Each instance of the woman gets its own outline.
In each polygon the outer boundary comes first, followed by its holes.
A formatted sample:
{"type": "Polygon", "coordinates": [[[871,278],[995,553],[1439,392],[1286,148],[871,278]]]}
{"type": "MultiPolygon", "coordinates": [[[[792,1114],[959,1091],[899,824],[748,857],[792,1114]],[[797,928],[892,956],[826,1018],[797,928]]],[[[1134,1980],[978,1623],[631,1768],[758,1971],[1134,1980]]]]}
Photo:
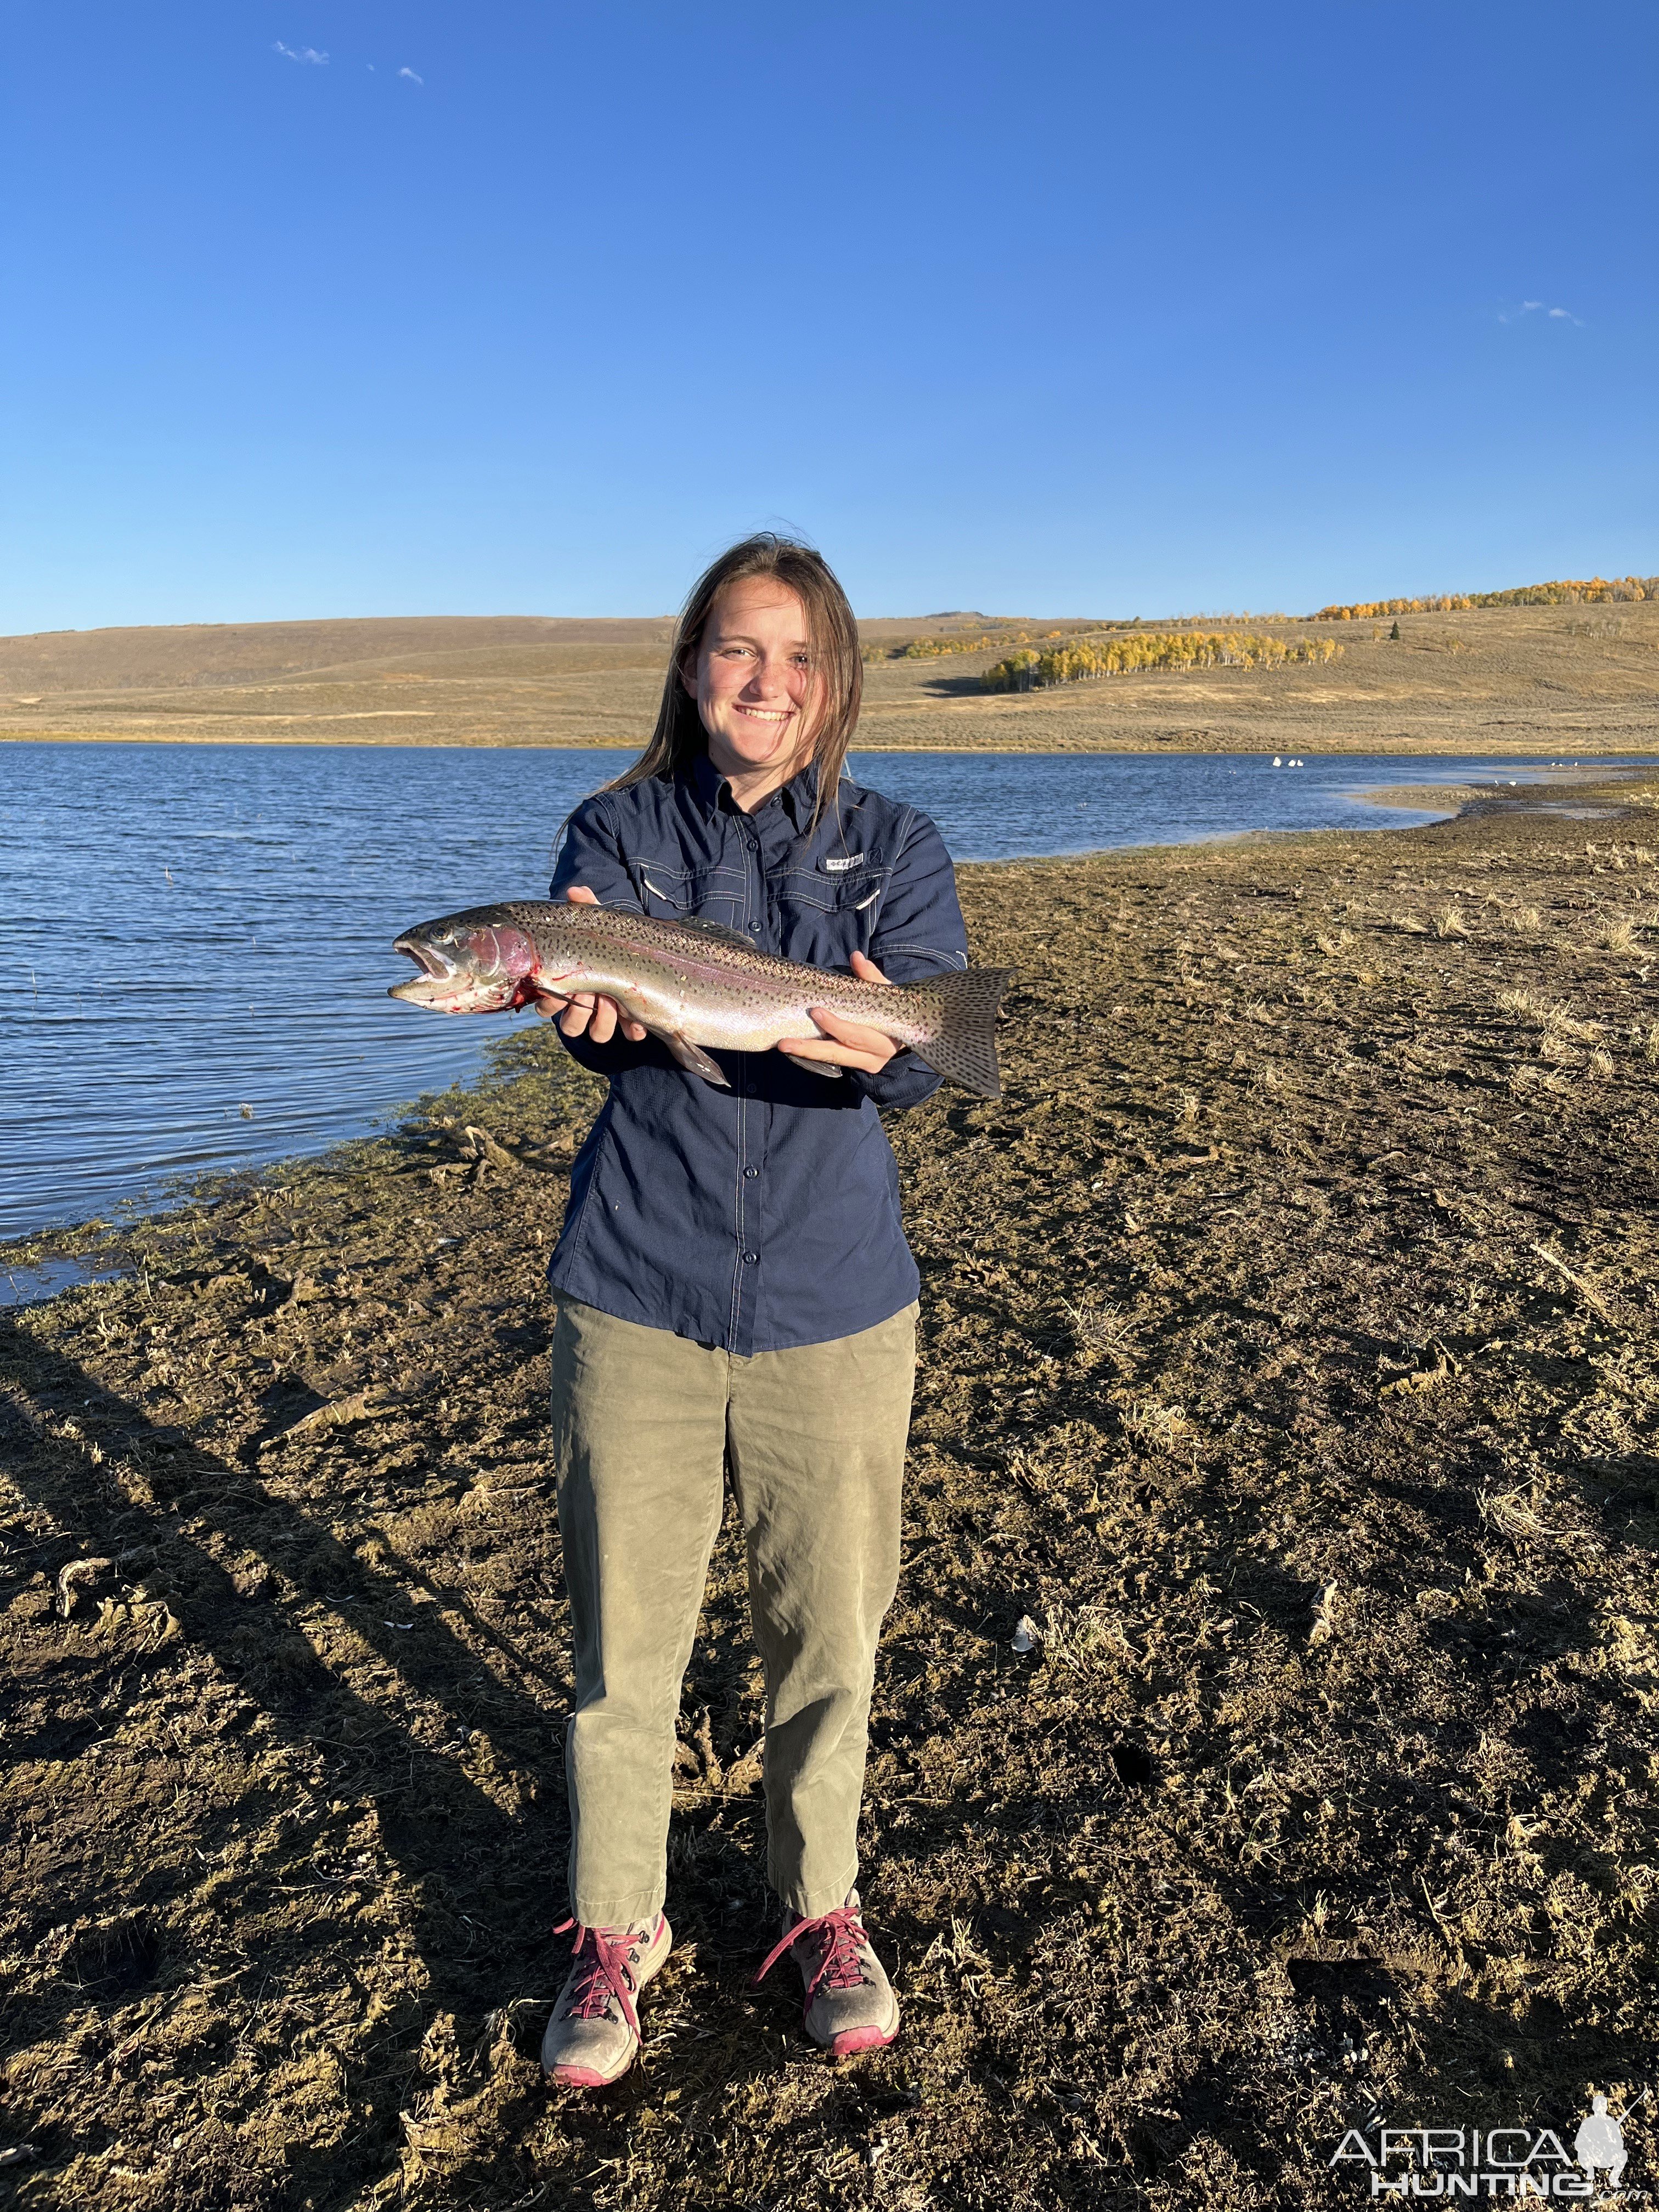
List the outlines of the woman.
{"type": "MultiPolygon", "coordinates": [[[[877,1635],[897,1583],[901,1480],[913,1382],[918,1275],[900,1225],[896,1167],[876,1111],[925,1099],[939,1079],[879,1031],[813,1008],[814,1033],[763,1054],[720,1054],[729,1090],[690,1074],[609,999],[543,999],[577,1060],[610,1079],[610,1097],[574,1166],[569,1209],[549,1273],[557,1296],[551,1379],[558,1510],[574,1628],[576,1699],[566,1740],[574,1956],[542,2047],[549,2080],[592,2088],[617,2079],[638,2051],[637,1993],[671,1947],[663,1907],[676,1715],[729,1471],[745,1528],[752,1619],[767,1682],[764,1778],[770,1882],[782,1909],[781,1938],[762,1971],[788,1949],[804,1977],[807,2033],[837,2056],[891,2041],[899,2005],[860,1921],[855,1848],[877,1635]]],[[[842,779],[862,684],[856,625],[842,588],[817,553],[767,534],[733,546],[698,581],[679,620],[655,732],[637,763],[569,817],[556,860],[552,894],[738,930],[770,954],[896,983],[967,962],[950,857],[926,817],[842,779]]]]}

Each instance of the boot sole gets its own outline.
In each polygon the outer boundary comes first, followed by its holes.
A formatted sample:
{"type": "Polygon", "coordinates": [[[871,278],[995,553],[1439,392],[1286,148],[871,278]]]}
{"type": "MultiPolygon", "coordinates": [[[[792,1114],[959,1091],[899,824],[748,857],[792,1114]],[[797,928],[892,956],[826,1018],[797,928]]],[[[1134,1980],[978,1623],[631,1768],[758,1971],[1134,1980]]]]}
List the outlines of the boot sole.
{"type": "MultiPolygon", "coordinates": [[[[623,2077],[633,2064],[641,2046],[636,2038],[619,2064],[611,2072],[601,2072],[598,2069],[579,2065],[542,2069],[545,2086],[551,2087],[592,2090],[606,2087],[623,2077]]],[[[665,1939],[659,1956],[641,1970],[635,1992],[636,1999],[663,1965],[672,1952],[672,1930],[664,1918],[665,1939]]]]}

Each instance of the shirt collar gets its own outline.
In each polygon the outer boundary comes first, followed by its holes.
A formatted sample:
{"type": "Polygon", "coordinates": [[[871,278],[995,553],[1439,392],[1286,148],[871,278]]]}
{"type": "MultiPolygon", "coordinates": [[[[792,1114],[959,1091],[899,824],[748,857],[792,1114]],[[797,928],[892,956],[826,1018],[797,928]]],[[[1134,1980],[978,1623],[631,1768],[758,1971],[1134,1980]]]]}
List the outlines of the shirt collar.
{"type": "Polygon", "coordinates": [[[782,787],[779,795],[788,811],[798,831],[803,830],[810,820],[817,793],[817,769],[815,763],[809,763],[806,767],[782,787]]]}
{"type": "Polygon", "coordinates": [[[695,756],[690,765],[691,778],[698,795],[710,810],[718,810],[730,799],[727,781],[714,769],[705,749],[695,756]]]}
{"type": "MultiPolygon", "coordinates": [[[[774,798],[781,799],[797,830],[803,829],[810,819],[817,793],[817,771],[816,763],[811,763],[762,805],[769,805],[774,798]]],[[[714,768],[706,749],[696,755],[691,764],[692,781],[702,799],[712,810],[735,811],[735,802],[731,797],[729,781],[714,768]]]]}

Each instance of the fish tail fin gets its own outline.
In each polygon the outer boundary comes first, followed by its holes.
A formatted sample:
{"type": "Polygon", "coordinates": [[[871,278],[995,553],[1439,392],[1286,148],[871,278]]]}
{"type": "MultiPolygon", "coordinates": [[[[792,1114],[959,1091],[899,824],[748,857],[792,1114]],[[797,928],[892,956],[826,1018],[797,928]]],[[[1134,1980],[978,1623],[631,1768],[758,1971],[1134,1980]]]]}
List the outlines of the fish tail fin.
{"type": "Polygon", "coordinates": [[[908,988],[928,993],[939,1006],[941,1019],[936,1036],[911,1047],[921,1059],[946,1080],[988,1099],[1000,1097],[1000,1087],[994,1028],[1000,1004],[1016,970],[974,967],[964,970],[942,972],[908,988]]]}

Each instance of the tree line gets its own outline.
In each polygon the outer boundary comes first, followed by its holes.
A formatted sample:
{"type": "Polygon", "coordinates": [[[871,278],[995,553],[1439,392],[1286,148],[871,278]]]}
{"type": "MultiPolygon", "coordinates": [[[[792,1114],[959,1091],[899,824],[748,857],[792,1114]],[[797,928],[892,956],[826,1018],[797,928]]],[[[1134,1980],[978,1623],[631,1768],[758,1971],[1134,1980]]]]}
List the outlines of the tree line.
{"type": "Polygon", "coordinates": [[[1659,578],[1631,576],[1618,579],[1559,580],[1486,593],[1434,595],[1323,607],[1308,619],[1324,621],[1352,621],[1419,613],[1457,612],[1487,608],[1641,601],[1659,597],[1659,578]]]}
{"type": "MultiPolygon", "coordinates": [[[[860,654],[866,664],[904,659],[925,659],[993,650],[1010,644],[1023,645],[1030,641],[1030,632],[1006,628],[976,635],[919,636],[895,645],[878,644],[863,646],[860,654]]],[[[1109,623],[1084,625],[1079,635],[1117,627],[1109,623]]],[[[1044,640],[1059,640],[1069,634],[1063,629],[1054,629],[1042,634],[1044,640]]]]}
{"type": "Polygon", "coordinates": [[[1328,663],[1344,650],[1332,639],[1285,640],[1253,633],[1183,632],[1136,634],[1094,643],[1075,639],[1043,652],[1029,647],[1008,656],[985,672],[981,687],[992,692],[1020,691],[1126,673],[1180,671],[1215,666],[1268,667],[1296,663],[1328,663]]]}

